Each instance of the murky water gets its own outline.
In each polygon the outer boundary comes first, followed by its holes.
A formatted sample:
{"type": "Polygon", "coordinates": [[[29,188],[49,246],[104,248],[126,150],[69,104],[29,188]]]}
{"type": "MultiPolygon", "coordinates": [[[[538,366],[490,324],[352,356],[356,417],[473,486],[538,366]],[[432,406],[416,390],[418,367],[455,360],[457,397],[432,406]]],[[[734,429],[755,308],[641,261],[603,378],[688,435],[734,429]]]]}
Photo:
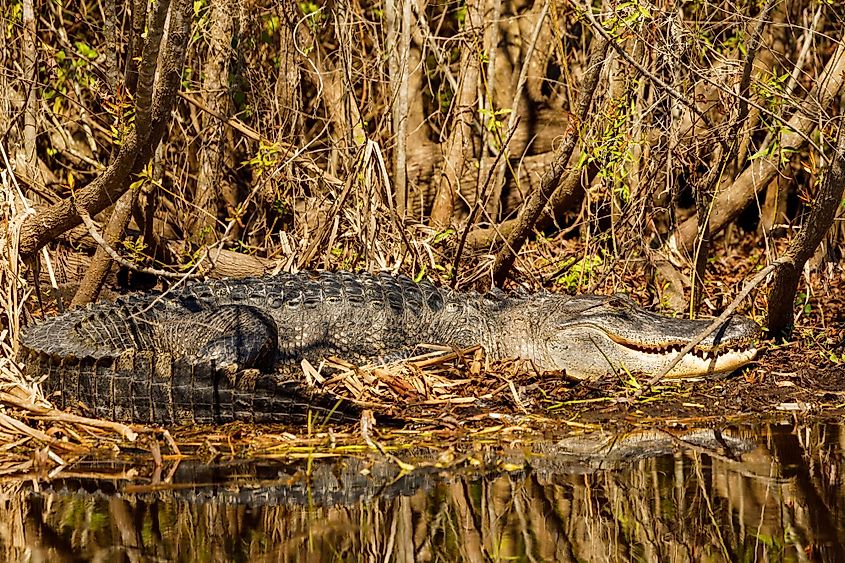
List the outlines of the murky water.
{"type": "Polygon", "coordinates": [[[4,560],[247,561],[801,561],[845,561],[845,491],[842,487],[844,431],[838,424],[809,423],[805,425],[765,424],[727,429],[581,436],[525,448],[473,450],[447,470],[420,459],[415,470],[405,471],[397,463],[378,457],[290,462],[267,461],[205,465],[194,462],[168,463],[157,472],[127,463],[92,463],[71,468],[48,481],[3,484],[0,507],[0,555],[4,560]]]}

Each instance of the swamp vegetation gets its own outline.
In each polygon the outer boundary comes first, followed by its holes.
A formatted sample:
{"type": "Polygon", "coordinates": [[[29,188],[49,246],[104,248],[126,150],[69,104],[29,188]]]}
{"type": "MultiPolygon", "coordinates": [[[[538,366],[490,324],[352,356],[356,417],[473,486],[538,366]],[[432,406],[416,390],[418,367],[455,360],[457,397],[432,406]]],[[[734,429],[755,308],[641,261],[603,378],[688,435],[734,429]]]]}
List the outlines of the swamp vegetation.
{"type": "MultiPolygon", "coordinates": [[[[53,478],[87,459],[140,451],[160,469],[168,460],[277,454],[285,459],[371,452],[401,466],[411,436],[445,452],[447,436],[518,428],[542,441],[537,429],[722,424],[739,416],[842,414],[845,391],[845,205],[845,137],[841,123],[845,99],[845,3],[828,0],[573,1],[569,0],[328,0],[324,1],[144,0],[1,0],[0,19],[0,448],[4,451],[0,472],[11,480],[53,478]],[[21,328],[39,317],[127,291],[186,283],[198,277],[239,277],[305,269],[344,269],[400,273],[461,289],[517,289],[630,294],[642,305],[667,314],[710,317],[733,311],[753,317],[766,331],[766,351],[758,364],[725,381],[675,384],[628,374],[592,385],[512,371],[507,363],[489,366],[478,349],[381,371],[347,365],[338,386],[369,390],[383,399],[424,405],[402,439],[365,421],[354,429],[225,427],[208,431],[129,426],[55,410],[36,383],[22,378],[16,355],[21,328]]],[[[255,531],[238,556],[251,559],[271,537],[296,537],[306,545],[383,554],[394,539],[419,533],[420,543],[403,560],[449,559],[429,538],[450,538],[466,559],[510,557],[513,543],[537,560],[580,558],[574,533],[606,547],[595,560],[674,557],[695,538],[659,543],[651,533],[670,537],[659,501],[630,495],[671,472],[695,473],[702,526],[719,537],[705,552],[716,560],[758,556],[762,542],[770,559],[792,559],[811,552],[796,530],[815,530],[794,507],[827,499],[823,559],[842,555],[839,486],[841,454],[808,447],[804,460],[821,456],[834,479],[798,478],[803,489],[778,492],[793,509],[778,512],[779,534],[767,535],[770,522],[758,510],[753,523],[724,508],[739,503],[724,479],[767,492],[788,481],[753,479],[716,461],[684,456],[647,462],[643,473],[601,473],[597,483],[571,475],[555,486],[507,473],[477,483],[468,475],[438,486],[436,497],[398,497],[318,516],[340,527],[354,521],[359,534],[351,546],[308,535],[304,513],[261,507],[247,526],[244,509],[207,505],[174,515],[142,500],[48,499],[63,510],[61,523],[26,516],[42,500],[6,502],[10,520],[43,531],[45,555],[54,539],[91,558],[102,535],[120,537],[127,554],[138,547],[121,521],[161,530],[170,517],[182,545],[222,559],[232,532],[255,531]],[[594,527],[578,532],[547,526],[559,541],[534,543],[527,522],[550,513],[535,503],[554,505],[561,521],[594,527]],[[105,514],[118,524],[83,537],[66,533],[68,522],[94,522],[105,514]],[[195,544],[194,521],[207,522],[215,545],[195,544]],[[576,509],[572,495],[589,497],[576,509]]],[[[809,425],[780,440],[842,431],[809,425]]],[[[2,536],[2,547],[20,546],[20,536],[2,536]]]]}

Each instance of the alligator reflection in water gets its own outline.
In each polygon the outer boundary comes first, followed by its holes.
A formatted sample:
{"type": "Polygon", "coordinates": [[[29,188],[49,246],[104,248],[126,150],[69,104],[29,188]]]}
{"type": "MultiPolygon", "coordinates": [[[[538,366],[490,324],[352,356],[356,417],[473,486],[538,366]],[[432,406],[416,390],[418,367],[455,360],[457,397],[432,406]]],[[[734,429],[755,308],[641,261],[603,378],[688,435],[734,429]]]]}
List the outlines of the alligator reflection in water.
{"type": "MultiPolygon", "coordinates": [[[[149,479],[92,480],[82,474],[96,467],[76,468],[77,478],[55,479],[39,494],[24,484],[5,485],[0,542],[5,559],[44,559],[65,555],[88,559],[262,560],[296,561],[367,560],[416,561],[490,560],[585,561],[804,560],[845,561],[841,537],[845,537],[845,492],[841,491],[842,426],[817,424],[800,428],[769,425],[724,432],[693,431],[678,438],[664,431],[597,439],[571,438],[541,447],[542,453],[524,456],[529,468],[507,473],[472,468],[470,463],[449,471],[426,466],[404,474],[396,464],[356,459],[308,464],[252,464],[210,466],[181,462],[167,486],[152,484],[149,479]]],[[[519,461],[513,451],[504,460],[519,461]]]]}

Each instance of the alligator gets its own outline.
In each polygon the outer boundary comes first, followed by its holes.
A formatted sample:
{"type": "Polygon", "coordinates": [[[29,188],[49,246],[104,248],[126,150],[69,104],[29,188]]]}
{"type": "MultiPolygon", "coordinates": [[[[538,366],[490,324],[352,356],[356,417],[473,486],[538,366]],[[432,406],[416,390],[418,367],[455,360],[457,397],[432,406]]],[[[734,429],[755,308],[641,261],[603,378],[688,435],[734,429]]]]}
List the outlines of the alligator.
{"type": "MultiPolygon", "coordinates": [[[[301,365],[306,360],[317,367],[327,357],[335,356],[358,362],[383,362],[410,357],[421,343],[462,348],[481,344],[491,359],[518,358],[539,372],[560,372],[579,379],[594,379],[622,371],[647,374],[656,372],[711,321],[667,318],[640,308],[629,297],[493,291],[485,294],[458,291],[388,274],[310,272],[266,277],[188,283],[164,293],[149,292],[122,297],[112,303],[98,303],[47,320],[24,331],[20,357],[28,377],[41,381],[44,389],[61,408],[84,406],[92,416],[123,421],[161,424],[283,421],[301,420],[313,414],[341,419],[357,417],[354,406],[306,384],[301,365]]],[[[693,378],[733,371],[755,359],[759,328],[751,319],[734,316],[700,343],[673,368],[668,377],[693,378]]]]}

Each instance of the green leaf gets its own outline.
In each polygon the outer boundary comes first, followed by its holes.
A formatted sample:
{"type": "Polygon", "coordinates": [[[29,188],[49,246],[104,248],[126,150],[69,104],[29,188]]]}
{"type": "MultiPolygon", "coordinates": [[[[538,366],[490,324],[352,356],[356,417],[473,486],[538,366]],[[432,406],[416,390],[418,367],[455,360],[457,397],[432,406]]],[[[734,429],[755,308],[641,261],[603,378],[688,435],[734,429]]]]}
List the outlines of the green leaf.
{"type": "Polygon", "coordinates": [[[747,158],[750,160],[753,160],[761,158],[770,156],[773,145],[762,148],[754,154],[747,158]]]}
{"type": "Polygon", "coordinates": [[[95,49],[90,47],[87,43],[80,41],[76,41],[75,45],[80,54],[88,59],[95,59],[98,57],[98,53],[95,49]]]}
{"type": "Polygon", "coordinates": [[[455,234],[456,232],[453,228],[448,228],[434,236],[433,244],[437,244],[449,237],[455,234]]]}

